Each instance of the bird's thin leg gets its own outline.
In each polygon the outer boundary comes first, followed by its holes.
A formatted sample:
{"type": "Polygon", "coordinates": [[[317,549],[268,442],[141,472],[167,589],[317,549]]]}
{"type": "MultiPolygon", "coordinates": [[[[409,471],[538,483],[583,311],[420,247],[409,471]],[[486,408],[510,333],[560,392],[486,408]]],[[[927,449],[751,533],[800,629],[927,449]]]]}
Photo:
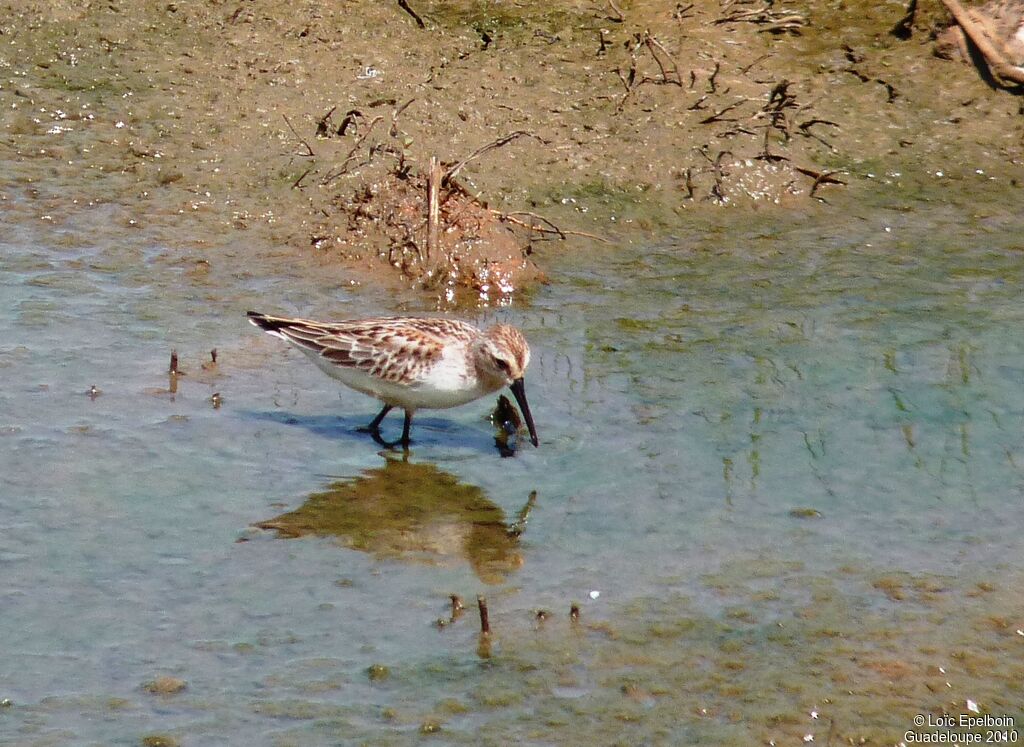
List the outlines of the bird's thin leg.
{"type": "Polygon", "coordinates": [[[392,405],[386,404],[381,411],[367,427],[358,430],[369,433],[376,443],[387,448],[392,449],[399,446],[407,450],[410,443],[410,433],[412,417],[412,413],[408,410],[405,411],[405,415],[402,436],[400,440],[392,442],[385,441],[381,435],[379,426],[388,413],[393,409],[392,405]]]}
{"type": "Polygon", "coordinates": [[[361,432],[367,432],[373,434],[379,434],[379,426],[388,413],[393,409],[393,406],[389,404],[385,404],[379,414],[367,426],[357,429],[361,432]]]}
{"type": "Polygon", "coordinates": [[[402,437],[400,443],[404,448],[408,448],[410,441],[410,434],[412,419],[412,411],[407,409],[405,411],[402,437]]]}

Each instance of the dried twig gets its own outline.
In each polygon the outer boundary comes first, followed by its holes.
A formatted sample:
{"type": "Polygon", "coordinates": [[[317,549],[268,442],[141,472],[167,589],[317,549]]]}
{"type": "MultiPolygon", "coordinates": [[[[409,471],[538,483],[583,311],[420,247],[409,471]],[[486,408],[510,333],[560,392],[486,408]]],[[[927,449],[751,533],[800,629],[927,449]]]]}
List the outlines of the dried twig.
{"type": "Polygon", "coordinates": [[[724,184],[724,178],[726,173],[722,166],[722,162],[726,155],[732,155],[731,151],[721,150],[713,160],[703,147],[696,151],[709,162],[714,179],[714,184],[707,199],[712,199],[720,203],[724,202],[726,198],[723,190],[724,184]]]}
{"type": "Polygon", "coordinates": [[[617,68],[615,72],[623,85],[627,95],[631,90],[635,81],[636,75],[636,68],[635,65],[630,68],[628,75],[623,75],[622,71],[617,68]]]}
{"type": "Polygon", "coordinates": [[[647,46],[660,69],[664,83],[671,83],[683,87],[681,76],[677,65],[672,56],[664,46],[646,30],[643,36],[643,43],[647,46]],[[660,50],[668,59],[672,66],[672,72],[674,75],[674,79],[670,78],[663,63],[656,50],[660,50]]]}
{"type": "Polygon", "coordinates": [[[544,234],[554,234],[563,239],[570,235],[579,236],[596,240],[605,243],[611,243],[608,239],[591,233],[560,228],[547,218],[528,211],[515,211],[507,213],[492,209],[491,213],[501,220],[544,234]],[[539,225],[535,223],[529,223],[516,219],[515,215],[521,215],[529,217],[546,225],[539,225]]]}
{"type": "Polygon", "coordinates": [[[794,105],[795,101],[795,97],[787,91],[792,83],[786,79],[775,84],[769,92],[769,99],[766,105],[765,110],[773,108],[778,111],[788,106],[794,105]]]}
{"type": "Polygon", "coordinates": [[[708,93],[712,94],[716,93],[716,78],[720,71],[721,65],[716,60],[714,69],[709,77],[708,82],[709,89],[708,93]]]}
{"type": "Polygon", "coordinates": [[[772,127],[770,124],[764,127],[763,147],[761,153],[755,157],[758,160],[762,160],[770,162],[783,161],[789,161],[788,156],[770,153],[770,134],[772,127]]]}
{"type": "Polygon", "coordinates": [[[832,145],[823,138],[812,131],[811,127],[818,124],[830,126],[837,128],[841,127],[838,123],[828,120],[817,118],[813,118],[797,125],[800,134],[817,140],[829,148],[834,149],[832,145]]]}
{"type": "Polygon", "coordinates": [[[442,176],[440,162],[436,156],[431,156],[428,174],[428,212],[426,253],[428,261],[431,257],[439,256],[437,251],[438,245],[439,223],[439,190],[442,176]]]}
{"type": "Polygon", "coordinates": [[[699,121],[700,124],[708,124],[719,121],[736,121],[732,118],[723,118],[723,115],[732,110],[747,102],[748,98],[741,98],[735,102],[726,106],[705,118],[699,121]]]}
{"type": "Polygon", "coordinates": [[[769,130],[776,129],[782,134],[786,143],[791,139],[789,121],[786,114],[787,109],[796,108],[796,97],[789,93],[790,81],[783,79],[772,87],[769,93],[769,99],[761,111],[768,116],[769,122],[765,131],[765,144],[763,156],[770,160],[781,160],[781,157],[771,156],[768,151],[769,130]]]}
{"type": "Polygon", "coordinates": [[[690,3],[684,6],[682,3],[678,3],[672,16],[674,20],[680,21],[685,20],[687,13],[694,8],[694,3],[690,3]]]}
{"type": "MultiPolygon", "coordinates": [[[[885,87],[887,94],[887,103],[892,103],[899,97],[899,93],[893,85],[886,81],[880,78],[876,78],[875,81],[885,87]]],[[[1023,78],[1021,82],[1024,82],[1023,78]]]]}
{"type": "Polygon", "coordinates": [[[788,32],[798,36],[800,33],[800,28],[807,25],[807,19],[799,14],[791,14],[793,15],[784,16],[777,19],[758,29],[759,33],[768,33],[779,34],[788,32]]]}
{"type": "Polygon", "coordinates": [[[330,134],[329,121],[332,115],[337,108],[337,105],[335,105],[317,121],[316,138],[329,137],[330,134]]]}
{"type": "Polygon", "coordinates": [[[408,4],[407,0],[398,0],[398,5],[412,17],[420,29],[425,29],[426,27],[424,21],[408,4]]]}
{"type": "Polygon", "coordinates": [[[518,138],[523,137],[529,137],[534,138],[545,144],[549,142],[535,134],[524,130],[518,130],[499,138],[477,149],[445,172],[441,182],[442,186],[447,185],[449,181],[455,177],[460,170],[470,162],[483,155],[491,150],[501,147],[518,138]]]}
{"type": "Polygon", "coordinates": [[[313,150],[307,141],[301,137],[291,123],[287,116],[287,115],[282,114],[284,120],[293,134],[306,149],[306,153],[297,153],[304,157],[312,157],[315,155],[313,150]]]}
{"type": "Polygon", "coordinates": [[[635,80],[636,68],[634,63],[629,72],[628,78],[622,75],[621,71],[617,69],[616,72],[620,80],[623,84],[625,88],[625,92],[617,105],[615,110],[616,114],[621,113],[624,109],[626,104],[633,92],[633,85],[635,80]]]}
{"type": "MultiPolygon", "coordinates": [[[[684,87],[679,67],[672,55],[663,44],[650,34],[648,29],[641,33],[635,34],[630,52],[630,67],[625,75],[620,68],[615,71],[624,87],[625,91],[614,112],[621,113],[633,92],[645,83],[670,84],[684,87]],[[638,78],[638,54],[643,48],[647,49],[660,70],[661,79],[653,78],[643,75],[638,78]]],[[[695,73],[691,70],[690,75],[692,88],[695,73]]]]}
{"type": "Polygon", "coordinates": [[[309,173],[313,171],[315,167],[311,166],[304,171],[292,184],[292,189],[300,188],[302,182],[309,173]]]}
{"type": "Polygon", "coordinates": [[[834,174],[842,172],[834,171],[819,172],[811,169],[794,166],[795,170],[814,179],[809,196],[813,197],[820,186],[826,184],[846,185],[846,182],[835,177],[834,174]]]}
{"type": "Polygon", "coordinates": [[[692,199],[695,193],[695,187],[692,174],[693,170],[692,167],[687,167],[683,175],[686,192],[684,196],[685,199],[692,199]]]}
{"type": "Polygon", "coordinates": [[[746,22],[765,26],[758,31],[767,31],[773,33],[780,33],[784,32],[799,33],[799,28],[808,24],[807,18],[797,13],[789,13],[779,12],[771,10],[772,2],[769,1],[761,8],[734,11],[727,15],[717,19],[712,23],[717,24],[746,22]]]}
{"type": "Polygon", "coordinates": [[[407,101],[392,112],[392,121],[390,131],[392,137],[397,137],[397,121],[399,117],[416,99],[412,98],[407,101]]]}
{"type": "Polygon", "coordinates": [[[917,0],[909,0],[905,14],[890,30],[890,34],[904,40],[910,39],[912,33],[912,29],[916,14],[917,8],[917,0]]]}
{"type": "Polygon", "coordinates": [[[354,109],[350,109],[346,114],[342,121],[342,122],[337,131],[337,135],[344,136],[347,132],[348,128],[356,124],[358,118],[363,118],[364,116],[361,111],[354,109]]]}
{"type": "Polygon", "coordinates": [[[608,4],[610,8],[617,16],[606,16],[607,20],[617,23],[621,23],[625,20],[625,16],[621,9],[616,4],[613,0],[608,0],[608,4]]]}
{"type": "Polygon", "coordinates": [[[335,171],[327,174],[321,181],[322,185],[326,185],[344,174],[347,170],[351,162],[355,160],[356,154],[368,137],[373,129],[379,122],[383,120],[383,116],[377,115],[369,124],[363,134],[359,137],[340,167],[335,171]]]}
{"type": "Polygon", "coordinates": [[[986,33],[985,22],[980,16],[971,14],[963,8],[957,0],[941,0],[968,37],[982,54],[993,75],[1002,82],[1009,81],[1019,85],[1024,85],[1024,68],[1013,65],[1008,61],[1008,57],[994,34],[986,33]]]}
{"type": "Polygon", "coordinates": [[[874,78],[861,72],[854,66],[865,60],[862,55],[848,45],[844,44],[843,47],[846,59],[853,64],[843,70],[857,77],[862,82],[875,82],[884,86],[887,91],[887,103],[892,103],[899,95],[895,87],[886,81],[880,78],[874,78]]]}
{"type": "Polygon", "coordinates": [[[567,237],[567,233],[550,220],[544,217],[528,211],[516,211],[513,213],[502,213],[498,211],[493,211],[501,220],[513,223],[540,233],[553,233],[563,240],[567,237]],[[512,217],[512,215],[524,215],[538,221],[546,225],[529,224],[512,217]]]}
{"type": "Polygon", "coordinates": [[[763,54],[747,65],[740,69],[740,73],[744,75],[749,72],[751,68],[763,61],[771,56],[770,54],[763,54]]]}

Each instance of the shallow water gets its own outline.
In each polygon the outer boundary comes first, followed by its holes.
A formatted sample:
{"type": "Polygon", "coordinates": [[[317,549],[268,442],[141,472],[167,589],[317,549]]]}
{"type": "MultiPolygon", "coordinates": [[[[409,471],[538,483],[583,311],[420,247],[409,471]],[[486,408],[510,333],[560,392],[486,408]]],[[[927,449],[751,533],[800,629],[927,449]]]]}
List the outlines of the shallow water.
{"type": "Polygon", "coordinates": [[[129,231],[100,204],[51,220],[11,189],[0,251],[0,472],[0,566],[3,572],[0,740],[7,744],[137,744],[145,736],[170,735],[183,744],[402,744],[430,737],[440,743],[798,743],[898,742],[917,713],[966,712],[968,698],[983,712],[1022,719],[1024,418],[1024,229],[1011,199],[979,210],[954,204],[884,204],[742,220],[727,213],[646,246],[548,260],[556,282],[537,290],[526,309],[483,313],[522,326],[534,350],[527,386],[543,445],[503,460],[494,447],[487,402],[417,418],[409,460],[384,453],[356,429],[376,414],[373,402],[339,387],[292,351],[246,324],[245,309],[339,317],[394,311],[382,293],[348,291],[336,272],[282,267],[231,244],[194,255],[145,230],[129,231]],[[487,595],[493,636],[479,639],[475,595],[487,595]],[[144,685],[164,675],[185,681],[178,694],[151,694],[144,685]],[[172,381],[165,371],[174,347],[187,374],[172,381]],[[466,599],[466,611],[450,622],[449,593],[466,599]]]}

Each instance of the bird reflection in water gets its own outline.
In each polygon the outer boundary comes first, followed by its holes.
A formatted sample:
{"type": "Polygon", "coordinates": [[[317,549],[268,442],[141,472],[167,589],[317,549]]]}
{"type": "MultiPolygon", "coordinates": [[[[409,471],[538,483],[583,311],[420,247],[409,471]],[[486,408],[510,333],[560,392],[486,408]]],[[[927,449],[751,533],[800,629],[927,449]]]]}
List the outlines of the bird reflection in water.
{"type": "Polygon", "coordinates": [[[322,491],[311,494],[299,508],[257,524],[259,528],[276,531],[282,537],[320,536],[337,538],[345,546],[384,558],[393,558],[440,565],[468,561],[482,582],[492,584],[500,583],[524,563],[518,542],[537,495],[532,492],[515,521],[509,522],[503,510],[491,501],[479,487],[460,482],[456,477],[432,464],[413,463],[405,459],[386,456],[382,467],[367,470],[355,479],[334,481],[322,491]]]}

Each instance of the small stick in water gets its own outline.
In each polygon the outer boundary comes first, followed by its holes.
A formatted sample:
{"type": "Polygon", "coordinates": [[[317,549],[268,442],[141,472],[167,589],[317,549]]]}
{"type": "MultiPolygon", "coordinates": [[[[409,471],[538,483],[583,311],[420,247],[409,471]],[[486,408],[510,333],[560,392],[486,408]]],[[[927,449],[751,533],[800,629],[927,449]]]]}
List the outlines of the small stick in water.
{"type": "Polygon", "coordinates": [[[450,594],[451,606],[451,617],[453,621],[459,617],[464,609],[463,601],[459,595],[455,594],[450,594]]]}
{"type": "Polygon", "coordinates": [[[574,622],[578,622],[580,615],[580,609],[578,603],[572,603],[570,610],[570,619],[574,622]]]}
{"type": "Polygon", "coordinates": [[[178,356],[176,350],[172,350],[170,358],[169,373],[172,374],[179,374],[178,363],[178,356]]]}
{"type": "Polygon", "coordinates": [[[440,205],[439,192],[442,173],[440,163],[436,156],[431,156],[428,177],[428,215],[426,249],[426,256],[429,261],[434,261],[438,256],[438,241],[440,225],[440,205]]]}
{"type": "Polygon", "coordinates": [[[490,629],[487,604],[486,600],[484,596],[478,596],[478,604],[481,626],[481,634],[485,636],[490,635],[490,629]]]}
{"type": "Polygon", "coordinates": [[[477,655],[480,659],[490,659],[492,655],[492,640],[490,636],[485,634],[480,634],[478,642],[477,655]]]}
{"type": "Polygon", "coordinates": [[[218,363],[217,362],[217,349],[215,348],[210,351],[211,361],[214,364],[218,363]]]}
{"type": "Polygon", "coordinates": [[[450,594],[449,597],[451,605],[451,610],[449,619],[439,618],[436,625],[441,628],[454,623],[460,618],[464,610],[463,600],[458,594],[450,594]]]}

